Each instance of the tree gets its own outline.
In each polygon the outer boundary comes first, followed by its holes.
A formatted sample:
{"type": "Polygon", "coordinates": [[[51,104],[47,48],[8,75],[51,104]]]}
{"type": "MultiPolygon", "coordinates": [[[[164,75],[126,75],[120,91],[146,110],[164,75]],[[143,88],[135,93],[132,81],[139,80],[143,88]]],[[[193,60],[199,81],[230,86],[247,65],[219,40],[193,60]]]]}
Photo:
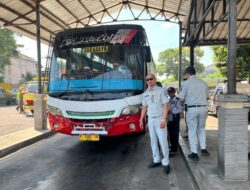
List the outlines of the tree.
{"type": "Polygon", "coordinates": [[[14,57],[18,56],[18,54],[16,42],[14,37],[14,33],[9,30],[4,28],[2,30],[0,27],[0,82],[3,82],[4,77],[5,67],[8,65],[10,65],[10,57],[14,57]]]}
{"type": "MultiPolygon", "coordinates": [[[[237,51],[236,68],[237,78],[241,79],[245,79],[250,78],[250,53],[249,55],[250,49],[250,45],[238,45],[237,47],[237,51]]],[[[224,77],[228,76],[227,75],[227,54],[228,50],[226,46],[213,46],[212,48],[214,55],[213,59],[216,64],[216,65],[224,77]]]]}
{"type": "Polygon", "coordinates": [[[32,80],[34,76],[29,72],[27,72],[24,79],[26,80],[24,81],[31,81],[32,80]]]}
{"type": "MultiPolygon", "coordinates": [[[[158,58],[159,63],[157,66],[157,73],[162,76],[162,75],[166,75],[168,77],[173,76],[175,80],[175,82],[178,78],[178,74],[179,54],[179,49],[177,48],[172,48],[168,49],[164,50],[166,51],[160,52],[159,59],[158,58]]],[[[194,55],[195,59],[195,65],[196,71],[197,73],[201,73],[203,72],[205,67],[204,66],[200,61],[201,57],[204,55],[204,51],[198,47],[196,48],[195,49],[194,55]]],[[[184,72],[185,68],[189,66],[190,64],[190,53],[189,48],[182,48],[182,75],[184,72]]]]}

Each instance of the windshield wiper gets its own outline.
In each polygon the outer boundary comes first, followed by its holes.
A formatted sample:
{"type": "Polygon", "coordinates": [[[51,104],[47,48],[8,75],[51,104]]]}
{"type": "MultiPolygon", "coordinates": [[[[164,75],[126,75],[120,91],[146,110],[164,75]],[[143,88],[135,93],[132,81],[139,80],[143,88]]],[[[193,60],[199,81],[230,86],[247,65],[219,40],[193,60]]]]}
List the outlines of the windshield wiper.
{"type": "Polygon", "coordinates": [[[67,92],[53,92],[48,94],[51,96],[53,96],[59,98],[65,95],[68,95],[72,93],[70,93],[66,91],[67,92]]]}

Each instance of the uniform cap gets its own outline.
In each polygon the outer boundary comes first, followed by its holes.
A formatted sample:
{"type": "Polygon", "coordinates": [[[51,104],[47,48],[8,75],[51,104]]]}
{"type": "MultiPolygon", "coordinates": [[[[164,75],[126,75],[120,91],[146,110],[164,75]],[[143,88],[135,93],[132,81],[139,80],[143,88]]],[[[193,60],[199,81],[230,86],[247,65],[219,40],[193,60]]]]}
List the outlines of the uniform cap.
{"type": "Polygon", "coordinates": [[[173,92],[175,93],[176,91],[174,87],[169,87],[168,90],[167,90],[169,94],[173,92]]]}

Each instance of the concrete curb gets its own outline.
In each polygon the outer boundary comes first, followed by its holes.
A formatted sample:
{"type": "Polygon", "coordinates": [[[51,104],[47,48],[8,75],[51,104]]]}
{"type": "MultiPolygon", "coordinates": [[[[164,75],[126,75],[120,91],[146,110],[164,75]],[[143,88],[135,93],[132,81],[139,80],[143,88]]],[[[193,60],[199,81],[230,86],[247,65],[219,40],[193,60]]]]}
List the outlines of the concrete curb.
{"type": "Polygon", "coordinates": [[[201,172],[198,167],[198,162],[191,161],[187,156],[190,152],[189,148],[184,141],[184,140],[180,133],[179,137],[179,141],[180,151],[183,156],[185,163],[191,174],[195,185],[198,190],[205,190],[207,189],[206,184],[208,184],[209,183],[204,183],[204,181],[208,180],[203,177],[201,172]]]}
{"type": "Polygon", "coordinates": [[[0,150],[0,158],[2,158],[21,149],[28,146],[40,141],[51,136],[55,134],[55,133],[51,131],[47,131],[49,132],[46,132],[42,134],[29,139],[13,145],[11,146],[0,150]]]}

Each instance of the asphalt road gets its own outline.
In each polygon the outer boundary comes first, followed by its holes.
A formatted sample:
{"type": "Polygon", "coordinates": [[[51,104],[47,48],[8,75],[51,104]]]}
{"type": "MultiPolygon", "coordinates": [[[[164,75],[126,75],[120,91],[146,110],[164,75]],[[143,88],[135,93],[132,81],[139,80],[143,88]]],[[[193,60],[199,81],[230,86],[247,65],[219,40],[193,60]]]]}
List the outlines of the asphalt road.
{"type": "Polygon", "coordinates": [[[3,190],[65,190],[120,190],[185,190],[195,190],[191,175],[186,167],[180,152],[175,157],[170,159],[171,165],[171,172],[168,176],[164,173],[162,167],[151,169],[147,168],[147,164],[151,162],[151,153],[149,139],[148,135],[133,135],[116,138],[107,138],[103,139],[99,142],[80,142],[77,137],[66,136],[61,134],[57,134],[52,137],[24,149],[0,160],[0,189],[3,190]]]}

